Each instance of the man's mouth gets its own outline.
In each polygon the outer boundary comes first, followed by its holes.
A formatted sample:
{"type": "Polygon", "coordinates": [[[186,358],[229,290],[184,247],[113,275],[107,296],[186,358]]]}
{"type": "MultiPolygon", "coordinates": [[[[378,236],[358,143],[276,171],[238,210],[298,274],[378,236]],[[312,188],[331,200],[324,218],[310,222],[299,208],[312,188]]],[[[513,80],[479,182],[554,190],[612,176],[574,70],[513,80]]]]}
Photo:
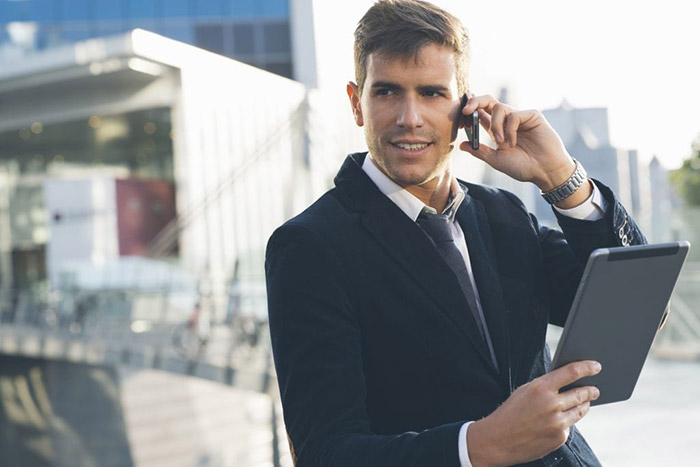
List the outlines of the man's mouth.
{"type": "Polygon", "coordinates": [[[391,143],[395,146],[402,149],[410,151],[418,151],[423,149],[430,145],[432,143],[391,143]]]}

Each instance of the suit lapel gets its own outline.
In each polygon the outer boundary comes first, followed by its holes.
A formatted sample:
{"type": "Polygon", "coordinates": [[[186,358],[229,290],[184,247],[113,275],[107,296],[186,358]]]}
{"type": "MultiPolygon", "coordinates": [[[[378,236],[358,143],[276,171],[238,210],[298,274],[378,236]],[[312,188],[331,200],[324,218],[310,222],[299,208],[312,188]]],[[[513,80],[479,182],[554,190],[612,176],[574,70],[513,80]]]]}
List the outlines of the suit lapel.
{"type": "Polygon", "coordinates": [[[363,224],[401,268],[407,272],[424,292],[436,303],[440,311],[445,314],[466,337],[480,356],[492,367],[487,347],[480,334],[473,316],[455,275],[441,257],[428,237],[421,229],[385,196],[386,204],[380,200],[373,204],[363,217],[363,224]]]}
{"type": "Polygon", "coordinates": [[[510,372],[509,345],[505,303],[501,286],[501,281],[497,268],[497,262],[489,223],[482,203],[467,194],[457,213],[457,219],[464,233],[479,296],[498,363],[501,370],[499,376],[503,384],[510,386],[510,372]]]}
{"type": "Polygon", "coordinates": [[[495,373],[486,345],[481,337],[472,313],[469,309],[467,301],[453,272],[441,257],[427,235],[388,198],[382,194],[361,169],[364,155],[355,154],[348,157],[335,180],[340,196],[351,209],[361,212],[363,225],[395,261],[436,304],[439,310],[449,318],[471,344],[480,356],[495,373]]]}

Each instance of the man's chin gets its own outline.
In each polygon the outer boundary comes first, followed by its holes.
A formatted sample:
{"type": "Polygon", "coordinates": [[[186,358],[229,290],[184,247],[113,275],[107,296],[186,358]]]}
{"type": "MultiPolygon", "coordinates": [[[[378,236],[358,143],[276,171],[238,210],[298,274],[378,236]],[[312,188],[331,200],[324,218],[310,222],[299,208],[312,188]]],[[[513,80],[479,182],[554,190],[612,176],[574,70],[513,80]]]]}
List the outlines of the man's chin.
{"type": "Polygon", "coordinates": [[[403,187],[414,186],[419,186],[424,184],[428,182],[433,178],[435,178],[425,174],[397,173],[392,173],[388,175],[394,182],[403,187]]]}

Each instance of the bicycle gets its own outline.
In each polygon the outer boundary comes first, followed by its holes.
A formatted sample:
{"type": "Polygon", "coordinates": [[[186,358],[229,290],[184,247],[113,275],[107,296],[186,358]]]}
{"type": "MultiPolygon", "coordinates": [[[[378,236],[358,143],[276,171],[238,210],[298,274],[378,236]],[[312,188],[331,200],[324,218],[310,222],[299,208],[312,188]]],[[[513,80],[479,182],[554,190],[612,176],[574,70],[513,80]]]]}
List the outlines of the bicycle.
{"type": "Polygon", "coordinates": [[[196,303],[192,312],[187,320],[174,328],[172,332],[172,343],[175,350],[179,355],[188,360],[196,360],[205,353],[211,332],[211,324],[206,313],[202,313],[200,303],[196,303]]]}

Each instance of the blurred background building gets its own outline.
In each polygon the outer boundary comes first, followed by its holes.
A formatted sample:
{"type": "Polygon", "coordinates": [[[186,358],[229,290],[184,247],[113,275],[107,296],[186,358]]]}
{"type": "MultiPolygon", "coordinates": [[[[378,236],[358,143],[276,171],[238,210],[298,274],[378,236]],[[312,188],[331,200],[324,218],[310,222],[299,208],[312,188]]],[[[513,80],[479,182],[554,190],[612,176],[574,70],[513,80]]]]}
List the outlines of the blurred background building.
{"type": "Polygon", "coordinates": [[[38,51],[99,37],[105,37],[138,28],[145,29],[254,66],[289,78],[293,78],[292,51],[290,36],[290,10],[288,0],[131,0],[119,1],[97,0],[23,0],[0,2],[0,20],[4,26],[0,32],[0,61],[14,60],[38,51]]]}
{"type": "MultiPolygon", "coordinates": [[[[272,230],[328,189],[345,155],[366,147],[348,109],[343,87],[352,76],[351,50],[340,50],[328,37],[353,34],[327,19],[342,16],[358,18],[366,6],[307,0],[0,0],[0,349],[7,370],[0,371],[0,446],[19,465],[66,465],[66,459],[80,459],[79,465],[149,465],[181,459],[186,465],[290,465],[267,343],[263,264],[265,244],[272,230]],[[178,424],[169,415],[178,404],[192,410],[178,424]],[[242,390],[233,394],[200,379],[212,380],[242,390]],[[208,394],[212,402],[205,406],[188,392],[208,394]],[[347,58],[343,66],[329,65],[340,52],[347,58]],[[228,446],[224,435],[243,440],[228,446]],[[221,406],[236,414],[223,419],[221,406]]],[[[577,109],[565,102],[544,112],[567,146],[593,176],[612,186],[655,242],[682,238],[686,229],[671,212],[679,203],[658,160],[643,165],[636,150],[611,146],[606,108],[577,109]]],[[[553,214],[530,185],[514,182],[470,157],[455,158],[456,173],[469,181],[490,183],[516,192],[544,222],[554,223],[553,214]]],[[[685,283],[680,323],[663,342],[668,352],[682,342],[687,355],[699,355],[700,325],[692,310],[696,277],[685,283]]]]}
{"type": "MultiPolygon", "coordinates": [[[[648,169],[640,165],[637,151],[613,147],[610,140],[607,108],[575,109],[565,100],[558,108],[545,110],[544,115],[560,136],[569,152],[581,162],[592,177],[599,179],[613,190],[625,206],[629,209],[644,231],[648,233],[650,225],[651,203],[650,181],[648,169]]],[[[538,195],[535,212],[539,218],[555,223],[555,219],[551,209],[538,195]]]]}
{"type": "MultiPolygon", "coordinates": [[[[317,96],[312,2],[204,0],[118,2],[25,0],[0,2],[0,178],[0,207],[5,225],[0,242],[0,291],[12,301],[26,301],[52,288],[80,287],[78,270],[133,255],[172,260],[197,276],[205,276],[218,297],[231,280],[235,264],[237,275],[261,279],[262,247],[271,230],[329,185],[330,170],[360,135],[346,115],[345,126],[315,116],[327,107],[328,100],[317,96]],[[133,28],[146,28],[163,36],[151,34],[133,28]],[[290,81],[295,76],[305,83],[290,81]]],[[[214,301],[220,312],[225,306],[221,299],[214,301]]]]}
{"type": "MultiPolygon", "coordinates": [[[[3,371],[0,377],[0,444],[12,465],[96,465],[120,465],[183,462],[187,465],[263,465],[284,462],[284,442],[277,442],[274,398],[264,397],[275,385],[269,361],[262,261],[265,244],[272,230],[328,186],[330,174],[318,167],[334,166],[347,150],[338,143],[358,136],[315,115],[325,103],[316,90],[290,79],[294,76],[293,51],[303,57],[301,71],[314,80],[312,35],[293,42],[288,1],[0,1],[0,295],[3,371]],[[237,388],[202,386],[189,376],[217,381],[237,388]],[[205,394],[211,402],[205,408],[200,401],[205,394]],[[97,375],[103,383],[89,384],[97,375]]],[[[298,28],[308,32],[310,2],[296,2],[298,28]]]]}

